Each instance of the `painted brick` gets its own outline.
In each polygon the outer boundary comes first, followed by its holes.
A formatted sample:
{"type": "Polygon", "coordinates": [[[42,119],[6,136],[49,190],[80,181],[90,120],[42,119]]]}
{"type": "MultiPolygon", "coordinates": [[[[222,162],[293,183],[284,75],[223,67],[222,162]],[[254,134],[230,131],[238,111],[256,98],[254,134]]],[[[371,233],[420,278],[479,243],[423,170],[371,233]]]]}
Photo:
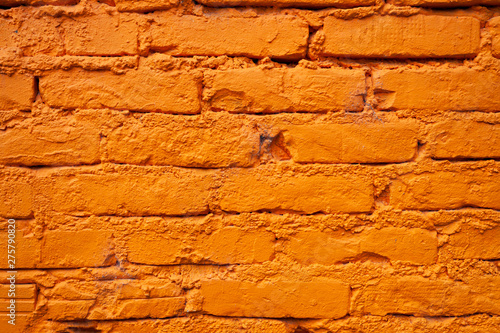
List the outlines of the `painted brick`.
{"type": "MultiPolygon", "coordinates": [[[[19,312],[30,312],[34,311],[35,300],[18,300],[16,299],[15,303],[16,309],[16,313],[19,312]]],[[[10,305],[10,299],[0,299],[0,311],[3,312],[8,312],[10,311],[6,308],[10,305]]]]}
{"type": "Polygon", "coordinates": [[[0,19],[0,49],[5,48],[19,48],[24,56],[48,55],[53,56],[59,56],[64,55],[65,51],[63,40],[59,30],[60,19],[48,16],[26,15],[19,17],[14,16],[13,20],[5,18],[0,19]]]}
{"type": "Polygon", "coordinates": [[[398,277],[382,279],[379,283],[365,287],[361,295],[356,301],[356,308],[366,314],[381,316],[389,314],[397,314],[423,316],[457,316],[481,313],[500,314],[500,308],[500,277],[493,277],[477,278],[474,285],[467,284],[450,280],[430,280],[412,275],[411,277],[398,277]]]}
{"type": "Polygon", "coordinates": [[[61,212],[83,215],[119,215],[123,216],[199,214],[208,212],[209,191],[212,181],[212,171],[176,169],[167,170],[160,176],[148,175],[149,169],[138,169],[137,174],[113,173],[91,174],[78,174],[74,176],[55,176],[53,181],[45,180],[48,182],[45,194],[52,200],[52,209],[61,212]]]}
{"type": "Polygon", "coordinates": [[[124,280],[120,282],[116,288],[117,298],[120,299],[126,299],[155,298],[171,297],[180,296],[183,291],[181,288],[181,286],[174,283],[167,282],[163,280],[149,281],[144,281],[124,280]]]}
{"type": "Polygon", "coordinates": [[[93,230],[82,230],[77,232],[67,231],[47,231],[44,236],[41,253],[41,263],[37,265],[38,267],[49,268],[68,268],[108,266],[114,264],[113,247],[111,239],[111,232],[107,231],[93,230]]]}
{"type": "Polygon", "coordinates": [[[68,300],[91,300],[96,299],[103,293],[114,296],[118,299],[139,299],[150,298],[171,297],[180,296],[182,292],[181,286],[162,279],[135,280],[133,279],[116,279],[107,281],[83,281],[67,280],[59,283],[49,291],[45,290],[45,296],[52,298],[60,298],[68,300]]]}
{"type": "Polygon", "coordinates": [[[151,49],[177,56],[205,55],[212,56],[222,55],[235,56],[247,56],[253,58],[260,58],[269,57],[279,59],[298,59],[304,57],[307,49],[307,40],[310,33],[306,22],[292,16],[262,16],[251,18],[225,18],[212,16],[208,18],[193,16],[157,15],[151,27],[151,49]]]}
{"type": "Polygon", "coordinates": [[[396,16],[371,16],[366,18],[350,20],[339,19],[332,16],[326,18],[324,25],[325,38],[323,55],[334,56],[357,57],[402,58],[470,57],[479,53],[480,33],[480,21],[472,17],[464,17],[429,15],[417,15],[408,17],[396,16]]]}
{"type": "Polygon", "coordinates": [[[282,318],[286,317],[301,318],[340,318],[347,314],[349,310],[350,287],[338,281],[312,282],[263,282],[259,284],[235,281],[201,281],[201,292],[204,298],[203,311],[209,314],[220,316],[253,317],[282,318]]]}
{"type": "Polygon", "coordinates": [[[458,121],[446,121],[437,123],[431,126],[428,143],[430,155],[434,158],[439,159],[457,159],[490,158],[500,158],[500,124],[490,124],[477,122],[466,120],[458,121]]]}
{"type": "Polygon", "coordinates": [[[186,121],[175,116],[157,115],[143,120],[139,123],[124,124],[107,135],[107,157],[109,161],[119,163],[158,165],[170,165],[186,167],[203,167],[208,168],[238,166],[247,168],[257,162],[260,146],[260,137],[258,132],[242,121],[237,121],[227,118],[220,119],[214,123],[208,123],[204,126],[197,121],[186,121]],[[147,132],[147,135],[140,135],[147,132]]]}
{"type": "Polygon", "coordinates": [[[181,315],[184,309],[185,301],[185,297],[173,297],[171,298],[159,298],[145,299],[123,300],[116,301],[115,309],[116,313],[111,316],[101,317],[102,312],[90,315],[88,319],[123,319],[146,318],[166,318],[181,315]]]}
{"type": "Polygon", "coordinates": [[[379,108],[386,110],[395,110],[404,109],[429,110],[477,111],[492,112],[500,110],[500,101],[497,97],[500,93],[500,75],[493,71],[480,71],[461,67],[449,69],[439,68],[434,69],[396,70],[384,70],[376,71],[373,76],[376,94],[379,100],[379,108]]]}
{"type": "MultiPolygon", "coordinates": [[[[27,235],[22,231],[17,230],[15,238],[15,251],[15,269],[30,268],[35,268],[39,260],[41,248],[39,240],[32,235],[27,235]]],[[[9,269],[8,255],[7,251],[8,247],[8,232],[0,232],[0,247],[3,251],[0,254],[0,269],[9,269]]]]}
{"type": "Polygon", "coordinates": [[[299,111],[310,112],[325,112],[338,110],[359,111],[363,109],[363,96],[366,92],[364,71],[358,70],[336,69],[338,68],[312,70],[299,67],[291,69],[264,69],[256,66],[256,68],[206,72],[204,79],[205,87],[204,96],[213,110],[223,110],[231,112],[264,113],[289,112],[299,111]]]}
{"type": "Polygon", "coordinates": [[[0,329],[2,332],[17,333],[23,333],[27,331],[25,329],[28,323],[29,314],[16,313],[16,318],[15,325],[9,324],[9,320],[11,320],[10,316],[7,314],[0,313],[0,329]]]}
{"type": "Polygon", "coordinates": [[[156,10],[162,10],[171,8],[179,4],[179,0],[114,0],[116,6],[119,11],[144,12],[148,12],[156,10]]]}
{"type": "Polygon", "coordinates": [[[443,248],[452,254],[453,258],[460,259],[474,259],[493,260],[500,259],[500,227],[498,227],[486,230],[480,230],[472,227],[462,226],[460,232],[450,235],[447,243],[443,248]]]}
{"type": "Polygon", "coordinates": [[[100,133],[98,128],[90,123],[77,121],[73,117],[69,117],[35,124],[28,122],[17,127],[9,128],[0,132],[0,163],[8,165],[26,165],[30,166],[47,165],[63,165],[92,164],[100,161],[100,133]]]}
{"type": "MultiPolygon", "coordinates": [[[[488,23],[491,27],[492,31],[492,52],[495,57],[500,58],[500,16],[497,16],[488,21],[488,23]]],[[[497,6],[498,5],[500,5],[500,0],[496,2],[498,2],[497,6]]]]}
{"type": "MultiPolygon", "coordinates": [[[[33,284],[20,284],[16,283],[15,288],[15,298],[18,299],[25,299],[34,298],[35,296],[35,285],[33,284]]],[[[10,284],[4,284],[0,285],[0,298],[10,298],[9,295],[10,284]]]]}
{"type": "Polygon", "coordinates": [[[74,301],[60,300],[49,300],[47,304],[47,309],[46,318],[59,321],[63,321],[80,320],[84,319],[88,316],[90,308],[94,305],[95,301],[89,300],[78,300],[74,301]]]}
{"type": "Polygon", "coordinates": [[[319,8],[330,7],[347,8],[361,6],[366,6],[375,4],[375,1],[371,0],[199,0],[198,2],[208,6],[219,7],[248,6],[286,7],[319,8]]]}
{"type": "Polygon", "coordinates": [[[26,111],[31,109],[31,105],[35,97],[35,82],[33,76],[20,74],[15,74],[11,76],[4,74],[0,74],[0,110],[18,109],[26,111]]]}
{"type": "Polygon", "coordinates": [[[106,108],[139,111],[157,111],[192,114],[200,111],[198,79],[196,74],[179,72],[180,71],[168,72],[153,71],[146,69],[128,71],[124,74],[119,75],[108,72],[85,71],[80,69],[74,69],[67,71],[54,71],[40,78],[40,92],[45,103],[53,107],[66,109],[87,108],[106,108]]]}
{"type": "Polygon", "coordinates": [[[134,233],[127,242],[128,258],[130,262],[154,265],[169,265],[183,263],[196,263],[203,262],[221,264],[242,264],[261,263],[270,260],[274,254],[273,243],[275,239],[274,234],[266,231],[247,231],[234,227],[227,227],[214,232],[210,236],[200,237],[195,241],[186,242],[187,235],[179,235],[175,238],[167,237],[152,232],[144,233],[134,233]]]}
{"type": "Polygon", "coordinates": [[[248,212],[264,210],[279,211],[291,211],[309,214],[320,212],[369,212],[374,204],[372,183],[356,176],[344,176],[325,174],[316,174],[310,175],[299,173],[292,175],[287,174],[281,175],[279,171],[269,167],[259,167],[252,169],[235,169],[228,171],[219,192],[221,209],[230,212],[248,212]]]}
{"type": "Polygon", "coordinates": [[[62,26],[64,30],[64,40],[67,54],[74,55],[90,55],[94,56],[105,55],[130,55],[137,54],[138,38],[138,30],[136,22],[126,14],[121,14],[114,15],[102,14],[98,15],[72,18],[63,22],[62,26]]]}
{"type": "Polygon", "coordinates": [[[3,177],[0,180],[0,199],[0,216],[8,218],[26,218],[31,216],[33,211],[33,189],[31,185],[24,181],[7,177],[3,177]]]}
{"type": "Polygon", "coordinates": [[[347,124],[343,125],[333,124],[303,125],[289,126],[284,133],[286,147],[291,154],[293,161],[300,163],[384,163],[409,161],[414,157],[417,151],[417,130],[415,123],[403,122],[398,123],[372,124],[347,124]]]}
{"type": "Polygon", "coordinates": [[[331,265],[343,261],[348,261],[364,254],[374,254],[386,257],[392,260],[398,260],[418,264],[431,264],[437,261],[437,233],[422,229],[412,229],[388,227],[378,230],[374,229],[364,231],[358,234],[354,234],[342,232],[335,232],[303,231],[298,233],[290,240],[289,249],[292,258],[303,264],[316,264],[331,265]]]}
{"type": "Polygon", "coordinates": [[[492,6],[496,6],[500,5],[500,0],[394,0],[394,4],[398,5],[409,6],[435,7],[440,8],[466,7],[480,5],[492,6]]]}
{"type": "Polygon", "coordinates": [[[417,175],[406,175],[393,182],[390,189],[390,202],[394,207],[402,209],[436,210],[443,209],[452,209],[470,206],[485,208],[500,209],[500,175],[496,173],[488,173],[480,171],[469,171],[455,172],[439,171],[439,172],[417,175]]]}

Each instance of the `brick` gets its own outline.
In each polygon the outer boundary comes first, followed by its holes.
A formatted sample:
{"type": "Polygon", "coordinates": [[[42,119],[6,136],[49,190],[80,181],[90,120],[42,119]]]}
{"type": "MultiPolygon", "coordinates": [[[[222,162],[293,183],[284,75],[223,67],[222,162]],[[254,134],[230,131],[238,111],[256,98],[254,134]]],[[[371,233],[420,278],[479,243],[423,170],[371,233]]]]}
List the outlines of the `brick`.
{"type": "Polygon", "coordinates": [[[158,165],[170,165],[186,167],[197,167],[212,168],[236,166],[243,167],[251,166],[258,161],[260,145],[260,138],[259,133],[244,122],[225,118],[213,123],[209,123],[204,126],[197,121],[188,122],[175,116],[159,117],[164,115],[158,115],[149,122],[145,118],[139,123],[124,124],[107,135],[107,157],[109,161],[119,163],[158,165]],[[145,136],[139,133],[148,133],[145,136]]]}
{"type": "Polygon", "coordinates": [[[350,288],[341,282],[332,280],[321,282],[264,282],[257,284],[248,282],[230,281],[201,281],[201,292],[204,299],[203,306],[203,311],[209,314],[217,316],[254,317],[277,318],[291,317],[296,318],[340,318],[347,314],[349,309],[350,288]]]}
{"type": "Polygon", "coordinates": [[[228,18],[212,16],[208,18],[193,16],[158,15],[151,27],[151,49],[177,56],[191,56],[196,55],[217,56],[221,55],[234,56],[245,56],[253,58],[260,58],[269,57],[277,59],[292,60],[303,58],[306,54],[309,31],[307,23],[295,17],[280,15],[273,15],[248,18],[228,18]]]}
{"type": "Polygon", "coordinates": [[[264,167],[259,167],[252,169],[236,169],[229,171],[219,191],[221,209],[230,212],[248,212],[264,210],[279,211],[290,211],[311,214],[319,212],[369,212],[373,204],[373,187],[371,183],[356,176],[343,176],[324,174],[317,174],[309,175],[298,172],[292,175],[288,174],[280,175],[278,170],[264,167]]]}
{"type": "Polygon", "coordinates": [[[60,321],[64,321],[79,320],[86,319],[89,313],[90,308],[94,305],[95,301],[91,300],[79,300],[75,301],[59,300],[49,300],[47,303],[47,312],[45,318],[60,321]]]}
{"type": "Polygon", "coordinates": [[[10,76],[4,74],[0,74],[0,110],[18,109],[24,111],[30,110],[35,97],[35,84],[34,77],[29,75],[17,74],[10,76]]]}
{"type": "Polygon", "coordinates": [[[343,261],[348,261],[364,254],[374,254],[396,260],[417,264],[431,264],[437,261],[437,234],[428,230],[387,227],[379,230],[375,229],[364,231],[358,234],[354,234],[342,232],[335,232],[303,231],[298,233],[290,240],[289,249],[291,257],[302,264],[314,264],[331,265],[343,261]]]}
{"type": "MultiPolygon", "coordinates": [[[[17,231],[15,239],[15,269],[30,268],[35,268],[39,260],[40,254],[40,244],[37,238],[32,235],[27,235],[25,236],[23,231],[17,231]]],[[[0,269],[10,269],[8,259],[8,232],[0,232],[0,248],[2,252],[0,252],[0,269]]]]}
{"type": "Polygon", "coordinates": [[[500,175],[496,173],[488,173],[480,171],[465,171],[457,172],[440,171],[436,172],[419,175],[406,175],[393,182],[390,189],[390,201],[393,206],[399,209],[409,209],[428,210],[451,209],[466,207],[475,207],[496,209],[500,209],[500,175]]]}
{"type": "Polygon", "coordinates": [[[75,281],[67,280],[56,284],[53,288],[48,291],[45,291],[45,297],[49,296],[51,299],[56,298],[62,298],[66,300],[92,300],[97,299],[98,295],[104,291],[109,291],[109,282],[103,281],[75,281]]]}
{"type": "Polygon", "coordinates": [[[54,181],[47,184],[46,195],[52,200],[52,210],[79,215],[117,215],[124,216],[202,214],[208,211],[209,190],[212,182],[212,171],[176,169],[165,171],[161,176],[147,175],[148,169],[138,169],[137,175],[123,173],[79,174],[72,176],[55,176],[54,181]]]}
{"type": "Polygon", "coordinates": [[[447,252],[451,253],[453,258],[458,259],[472,259],[493,260],[500,259],[500,227],[498,227],[486,230],[481,230],[471,227],[462,226],[460,232],[450,235],[447,243],[443,247],[447,252]]]}
{"type": "Polygon", "coordinates": [[[33,124],[30,122],[15,127],[0,131],[0,163],[8,165],[26,165],[30,166],[49,165],[65,165],[88,164],[98,163],[100,160],[100,131],[96,126],[86,122],[77,122],[73,117],[47,121],[41,123],[33,124]]]}
{"type": "Polygon", "coordinates": [[[214,232],[209,236],[200,236],[194,241],[187,241],[189,234],[179,235],[175,238],[167,237],[153,232],[143,233],[134,233],[127,242],[128,258],[130,262],[154,265],[170,265],[184,263],[191,263],[206,262],[220,264],[240,264],[261,263],[270,260],[274,253],[274,234],[266,231],[247,231],[234,227],[227,227],[214,232]]]}
{"type": "MultiPolygon", "coordinates": [[[[488,23],[492,29],[492,52],[494,57],[500,58],[500,15],[489,20],[488,23]]],[[[500,5],[500,0],[498,0],[496,5],[500,5]]]]}
{"type": "Polygon", "coordinates": [[[117,287],[115,288],[118,299],[128,299],[153,298],[173,297],[180,296],[183,291],[180,285],[163,280],[158,279],[153,281],[143,281],[125,280],[119,281],[117,287]]]}
{"type": "Polygon", "coordinates": [[[476,278],[474,285],[443,279],[431,280],[420,277],[413,276],[411,277],[398,277],[382,279],[378,284],[366,286],[356,301],[355,307],[363,313],[380,316],[384,316],[388,314],[397,314],[421,316],[458,316],[479,313],[500,314],[500,277],[476,278]]]}
{"type": "Polygon", "coordinates": [[[116,279],[109,281],[76,281],[68,280],[60,282],[50,290],[45,290],[45,296],[52,298],[60,298],[68,300],[91,300],[96,299],[103,293],[112,296],[116,296],[117,299],[140,299],[149,298],[172,297],[180,296],[182,292],[181,286],[166,280],[158,279],[150,280],[116,279]]]}
{"type": "Polygon", "coordinates": [[[113,315],[102,318],[101,312],[97,312],[97,315],[91,314],[88,319],[119,319],[162,318],[174,317],[182,314],[184,309],[185,302],[186,302],[184,297],[172,297],[170,298],[135,299],[133,300],[120,300],[116,302],[115,308],[115,312],[113,315]]]}
{"type": "Polygon", "coordinates": [[[420,110],[441,110],[494,112],[500,110],[500,101],[497,97],[500,93],[500,75],[496,72],[480,71],[461,67],[448,69],[440,68],[427,68],[411,70],[384,70],[376,71],[373,76],[375,88],[375,93],[379,101],[379,108],[386,110],[411,109],[420,110]]]}
{"type": "Polygon", "coordinates": [[[136,111],[158,111],[189,114],[198,113],[200,109],[197,75],[191,73],[154,71],[146,69],[128,71],[124,74],[119,75],[108,72],[87,71],[79,69],[73,69],[68,71],[54,71],[40,78],[39,84],[40,92],[45,103],[53,107],[68,109],[85,108],[106,108],[136,111]]]}
{"type": "Polygon", "coordinates": [[[116,7],[119,11],[142,12],[148,12],[158,10],[162,10],[171,8],[179,4],[179,0],[114,0],[116,7]]]}
{"type": "Polygon", "coordinates": [[[199,0],[198,2],[207,6],[220,7],[247,6],[257,6],[280,7],[324,8],[329,7],[345,8],[374,5],[376,1],[370,0],[199,0]]]}
{"type": "Polygon", "coordinates": [[[17,180],[10,178],[4,177],[0,181],[0,199],[0,216],[8,218],[26,218],[31,216],[33,211],[33,188],[27,181],[17,180]]]}
{"type": "Polygon", "coordinates": [[[28,314],[23,314],[19,313],[18,315],[16,312],[16,316],[15,325],[9,324],[9,320],[11,320],[10,315],[1,313],[0,316],[0,331],[4,332],[15,333],[21,333],[26,332],[25,328],[27,327],[28,323],[28,314]]]}
{"type": "Polygon", "coordinates": [[[138,28],[136,22],[126,14],[118,14],[114,15],[104,14],[73,18],[63,21],[62,26],[64,30],[64,41],[67,54],[72,55],[110,56],[125,55],[132,55],[137,54],[138,38],[138,28]]]}
{"type": "Polygon", "coordinates": [[[14,16],[14,19],[0,18],[0,48],[19,48],[24,56],[32,56],[46,54],[44,55],[59,56],[64,55],[65,52],[64,45],[59,29],[60,20],[57,18],[46,16],[25,15],[21,17],[14,16]]]}
{"type": "Polygon", "coordinates": [[[324,25],[325,38],[323,55],[332,56],[362,57],[400,58],[472,57],[479,52],[480,36],[480,21],[472,17],[464,17],[429,15],[416,15],[411,17],[393,16],[371,16],[366,18],[349,20],[339,19],[332,16],[326,18],[324,25]]]}
{"type": "MultiPolygon", "coordinates": [[[[35,303],[34,299],[32,300],[17,300],[16,298],[15,303],[16,309],[16,313],[19,312],[33,312],[35,303]]],[[[0,299],[0,311],[3,312],[8,312],[10,311],[6,308],[10,305],[10,299],[0,299]]]]}
{"type": "Polygon", "coordinates": [[[394,0],[394,4],[398,5],[407,6],[415,6],[430,7],[445,8],[462,7],[466,7],[480,5],[492,6],[496,6],[500,5],[500,0],[394,0]]]}
{"type": "Polygon", "coordinates": [[[299,111],[310,112],[325,112],[338,110],[361,111],[364,105],[363,96],[366,92],[364,71],[360,70],[351,70],[334,68],[313,70],[297,67],[290,69],[265,69],[257,67],[254,68],[206,72],[204,79],[205,87],[204,96],[213,110],[223,110],[231,112],[264,113],[289,112],[299,111]]]}
{"type": "Polygon", "coordinates": [[[477,122],[466,120],[458,121],[447,121],[436,123],[430,127],[430,136],[428,140],[428,144],[430,156],[437,159],[451,159],[500,158],[500,124],[490,124],[477,122]]]}
{"type": "Polygon", "coordinates": [[[80,231],[47,231],[44,236],[41,253],[41,263],[37,265],[38,267],[49,268],[69,268],[90,267],[109,266],[114,263],[113,248],[110,231],[90,230],[82,230],[80,231]]]}
{"type": "Polygon", "coordinates": [[[398,123],[372,124],[321,124],[288,126],[283,133],[286,147],[289,151],[294,162],[303,163],[385,163],[409,161],[414,157],[417,151],[417,130],[415,123],[403,122],[398,123]]]}
{"type": "MultiPolygon", "coordinates": [[[[35,285],[33,284],[20,284],[16,283],[15,286],[15,298],[18,299],[25,299],[34,298],[35,296],[35,285]]],[[[0,298],[12,298],[9,296],[10,284],[3,284],[1,285],[0,286],[0,298]]],[[[1,235],[4,236],[6,235],[1,235]]]]}

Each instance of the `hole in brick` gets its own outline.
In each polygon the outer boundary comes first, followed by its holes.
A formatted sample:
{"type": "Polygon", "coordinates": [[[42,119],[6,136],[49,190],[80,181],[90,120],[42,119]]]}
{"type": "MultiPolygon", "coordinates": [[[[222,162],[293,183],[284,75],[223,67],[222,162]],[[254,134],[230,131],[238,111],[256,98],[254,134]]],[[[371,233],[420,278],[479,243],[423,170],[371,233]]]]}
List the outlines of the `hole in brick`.
{"type": "Polygon", "coordinates": [[[368,261],[376,263],[388,263],[390,262],[389,258],[386,257],[372,252],[364,252],[352,258],[348,258],[339,262],[343,264],[359,262],[363,263],[368,261]]]}
{"type": "Polygon", "coordinates": [[[299,326],[292,332],[295,333],[310,333],[311,331],[307,329],[300,326],[299,326]]]}
{"type": "Polygon", "coordinates": [[[270,147],[271,155],[272,155],[274,159],[281,160],[289,160],[291,159],[291,155],[286,146],[284,136],[281,132],[278,135],[273,138],[270,147]]]}

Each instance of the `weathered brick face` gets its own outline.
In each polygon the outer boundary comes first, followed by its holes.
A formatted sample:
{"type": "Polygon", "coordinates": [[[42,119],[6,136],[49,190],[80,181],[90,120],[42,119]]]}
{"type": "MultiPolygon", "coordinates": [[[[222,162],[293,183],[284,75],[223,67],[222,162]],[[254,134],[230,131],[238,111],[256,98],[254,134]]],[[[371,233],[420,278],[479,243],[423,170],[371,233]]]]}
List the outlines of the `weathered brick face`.
{"type": "Polygon", "coordinates": [[[269,333],[340,332],[499,332],[500,323],[500,0],[81,0],[0,0],[0,332],[264,332],[269,333]],[[11,298],[16,300],[16,326],[9,324],[11,298]],[[15,268],[9,261],[11,239],[15,239],[15,268]],[[16,296],[10,295],[12,269],[16,270],[16,296]]]}

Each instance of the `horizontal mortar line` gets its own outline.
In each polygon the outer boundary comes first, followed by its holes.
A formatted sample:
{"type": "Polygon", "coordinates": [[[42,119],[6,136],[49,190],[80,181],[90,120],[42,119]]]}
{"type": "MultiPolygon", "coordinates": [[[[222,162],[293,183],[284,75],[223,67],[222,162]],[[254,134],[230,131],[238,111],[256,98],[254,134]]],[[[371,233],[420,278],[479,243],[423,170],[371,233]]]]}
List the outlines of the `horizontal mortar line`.
{"type": "MultiPolygon", "coordinates": [[[[35,171],[42,169],[59,169],[64,170],[75,169],[94,166],[129,166],[141,168],[156,168],[159,172],[161,168],[174,168],[188,170],[200,170],[215,171],[219,170],[223,171],[239,169],[249,170],[256,169],[261,166],[268,166],[285,165],[301,167],[302,166],[316,166],[320,167],[331,166],[342,168],[350,166],[357,166],[373,168],[392,166],[414,165],[418,166],[422,163],[411,160],[400,162],[374,163],[329,163],[307,162],[303,163],[290,160],[284,160],[277,163],[265,163],[261,164],[257,163],[249,166],[207,167],[181,166],[169,164],[139,164],[121,163],[106,161],[93,164],[56,165],[39,165],[33,166],[21,165],[10,165],[0,164],[8,168],[14,168],[25,169],[35,171]]],[[[425,158],[425,161],[431,161],[437,164],[444,162],[449,162],[452,164],[471,164],[486,161],[500,162],[500,158],[486,158],[461,160],[425,158]]],[[[119,172],[106,172],[103,174],[95,174],[96,175],[103,175],[117,173],[119,172]]],[[[88,172],[83,172],[76,174],[93,174],[88,172]]],[[[439,172],[434,171],[424,172],[426,173],[439,172]]],[[[405,175],[414,173],[408,171],[405,175]]],[[[153,175],[157,177],[162,175],[153,175]]],[[[332,172],[332,176],[336,175],[332,172]]],[[[397,179],[397,177],[390,179],[397,179]]]]}
{"type": "MultiPolygon", "coordinates": [[[[373,210],[375,211],[364,213],[348,213],[344,212],[326,213],[318,212],[309,214],[283,213],[278,213],[270,211],[235,212],[225,211],[210,212],[206,214],[188,215],[189,214],[173,215],[116,215],[112,214],[104,215],[72,215],[68,213],[63,213],[55,212],[50,217],[61,216],[84,219],[92,217],[103,218],[111,217],[132,219],[133,218],[186,218],[213,217],[236,216],[247,214],[258,215],[265,215],[282,216],[287,214],[290,215],[300,215],[306,217],[316,217],[329,216],[333,217],[338,216],[343,216],[347,215],[355,217],[360,216],[369,217],[386,210],[373,210]],[[221,214],[217,212],[223,212],[221,214]]],[[[491,212],[500,214],[500,210],[490,208],[476,207],[464,207],[452,209],[421,210],[415,209],[408,209],[402,210],[398,209],[398,213],[401,214],[405,212],[414,212],[437,213],[442,211],[449,212],[465,213],[470,212],[491,212]]],[[[32,218],[14,218],[18,221],[24,220],[28,221],[36,218],[36,215],[32,218]]]]}

